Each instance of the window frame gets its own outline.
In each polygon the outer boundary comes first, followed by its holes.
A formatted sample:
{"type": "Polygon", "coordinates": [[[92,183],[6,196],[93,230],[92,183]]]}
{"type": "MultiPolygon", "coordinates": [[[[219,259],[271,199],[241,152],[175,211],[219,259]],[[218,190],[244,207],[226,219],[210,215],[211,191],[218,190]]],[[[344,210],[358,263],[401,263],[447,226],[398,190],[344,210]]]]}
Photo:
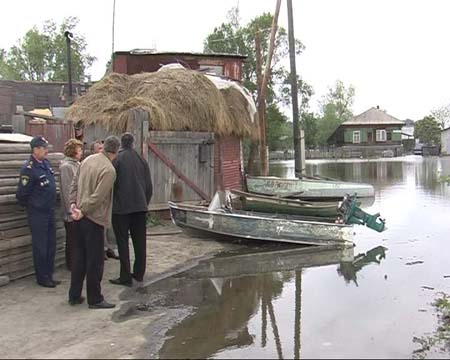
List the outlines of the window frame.
{"type": "Polygon", "coordinates": [[[361,142],[361,131],[359,130],[354,130],[353,133],[353,144],[360,144],[361,142]],[[355,139],[357,136],[357,142],[355,139]]]}
{"type": "Polygon", "coordinates": [[[377,129],[376,132],[376,142],[386,142],[387,140],[387,134],[385,129],[377,129]]]}

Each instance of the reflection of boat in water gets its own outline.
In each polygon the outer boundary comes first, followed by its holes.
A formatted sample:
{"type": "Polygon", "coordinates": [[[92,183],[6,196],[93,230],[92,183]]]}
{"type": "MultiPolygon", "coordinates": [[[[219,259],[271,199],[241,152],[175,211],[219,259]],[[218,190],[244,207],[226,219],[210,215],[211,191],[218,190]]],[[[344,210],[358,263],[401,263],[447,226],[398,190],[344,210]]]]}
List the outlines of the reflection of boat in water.
{"type": "Polygon", "coordinates": [[[283,197],[294,197],[306,200],[339,200],[349,193],[351,195],[356,193],[358,198],[369,197],[373,197],[375,193],[373,185],[361,183],[353,183],[344,181],[332,180],[321,178],[305,178],[297,179],[283,178],[268,176],[247,176],[246,181],[247,191],[254,193],[266,195],[275,195],[283,197]]]}
{"type": "Polygon", "coordinates": [[[348,283],[352,281],[358,286],[357,279],[357,272],[361,270],[364,267],[372,263],[380,264],[382,260],[386,258],[386,254],[387,248],[382,246],[378,246],[370,250],[365,253],[361,253],[355,256],[352,261],[345,261],[341,262],[337,270],[338,274],[342,275],[348,283]]]}
{"type": "Polygon", "coordinates": [[[265,251],[250,251],[242,254],[227,256],[219,256],[206,261],[202,261],[194,268],[188,271],[186,274],[182,273],[181,276],[185,276],[197,278],[222,278],[278,272],[298,270],[304,268],[337,264],[344,262],[351,262],[354,258],[354,250],[353,246],[348,247],[336,246],[306,247],[285,247],[280,249],[265,251]]]}
{"type": "MultiPolygon", "coordinates": [[[[228,254],[200,262],[198,266],[178,275],[170,280],[170,299],[182,299],[183,303],[196,308],[193,314],[175,325],[166,335],[167,339],[159,352],[159,358],[197,358],[228,357],[221,354],[227,351],[239,349],[244,350],[250,346],[260,346],[273,357],[283,358],[283,340],[280,336],[273,299],[280,297],[286,283],[295,283],[295,316],[293,336],[295,345],[293,357],[298,358],[300,353],[301,279],[303,268],[329,265],[353,260],[353,248],[328,247],[313,248],[309,247],[298,248],[289,247],[258,251],[252,249],[242,254],[228,254]],[[251,319],[259,319],[260,315],[261,335],[260,339],[255,338],[255,329],[250,330],[248,325],[251,319]],[[270,328],[272,330],[273,342],[271,338],[270,328]]],[[[157,289],[149,289],[148,293],[158,298],[157,289]]]]}

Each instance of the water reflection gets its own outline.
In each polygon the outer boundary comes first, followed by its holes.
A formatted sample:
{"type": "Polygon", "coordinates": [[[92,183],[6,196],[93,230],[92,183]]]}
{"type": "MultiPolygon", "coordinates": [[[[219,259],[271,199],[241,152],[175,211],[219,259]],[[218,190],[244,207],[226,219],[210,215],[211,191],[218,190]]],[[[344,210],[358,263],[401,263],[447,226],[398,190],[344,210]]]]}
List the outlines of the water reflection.
{"type": "MultiPolygon", "coordinates": [[[[306,174],[311,176],[315,175],[319,175],[340,180],[359,182],[364,182],[372,184],[379,190],[385,189],[394,185],[403,184],[413,179],[417,187],[422,188],[429,193],[438,194],[450,194],[450,187],[438,182],[441,175],[450,175],[450,157],[445,158],[431,157],[424,158],[416,156],[408,156],[403,158],[389,159],[381,159],[377,161],[358,160],[350,161],[322,161],[308,162],[306,166],[306,174]]],[[[270,175],[290,178],[294,178],[294,161],[281,161],[270,163],[270,175]]]]}
{"type": "Polygon", "coordinates": [[[295,306],[294,353],[298,358],[300,351],[301,278],[303,268],[328,265],[353,260],[353,248],[337,249],[329,247],[323,249],[309,248],[290,248],[282,250],[257,252],[216,258],[210,261],[201,263],[195,268],[177,277],[186,280],[185,291],[202,294],[201,299],[196,305],[198,307],[194,314],[169,331],[167,335],[171,338],[166,341],[159,353],[160,358],[211,358],[230,348],[241,349],[249,346],[265,348],[269,345],[268,338],[272,337],[274,346],[273,352],[281,360],[286,354],[280,333],[273,301],[281,295],[285,284],[295,281],[295,306]],[[260,340],[250,331],[248,323],[254,316],[260,316],[260,340]]]}
{"type": "Polygon", "coordinates": [[[273,247],[264,246],[260,249],[250,248],[242,253],[220,256],[210,260],[200,262],[198,266],[188,271],[140,290],[141,300],[132,306],[137,310],[151,311],[159,307],[195,307],[193,314],[176,325],[166,334],[168,338],[158,353],[160,358],[207,358],[220,357],[224,351],[241,349],[247,357],[253,357],[251,352],[257,348],[264,349],[265,353],[278,358],[300,356],[301,290],[302,269],[354,261],[353,248],[317,247],[273,247]],[[294,327],[291,331],[294,345],[291,349],[282,348],[284,341],[280,333],[280,326],[286,331],[286,324],[280,323],[274,303],[288,287],[295,285],[295,312],[294,327]],[[250,323],[252,320],[260,326],[257,332],[250,323]],[[244,352],[249,348],[249,353],[244,352]]]}
{"type": "Polygon", "coordinates": [[[337,270],[338,274],[343,276],[347,283],[353,282],[358,287],[357,276],[357,272],[361,270],[364,267],[372,263],[376,264],[380,264],[382,260],[386,258],[386,254],[387,248],[383,246],[378,246],[370,250],[365,253],[360,253],[356,255],[353,261],[347,262],[341,262],[337,270]]]}

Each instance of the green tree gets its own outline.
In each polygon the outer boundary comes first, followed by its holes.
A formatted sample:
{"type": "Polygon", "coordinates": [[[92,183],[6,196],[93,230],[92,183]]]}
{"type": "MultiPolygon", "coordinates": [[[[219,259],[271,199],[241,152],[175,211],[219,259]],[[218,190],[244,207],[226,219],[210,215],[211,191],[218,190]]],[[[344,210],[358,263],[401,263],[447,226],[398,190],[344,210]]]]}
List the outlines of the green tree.
{"type": "Polygon", "coordinates": [[[355,93],[354,87],[352,86],[346,87],[341,80],[337,80],[333,88],[329,88],[327,93],[323,98],[321,102],[321,116],[318,122],[318,126],[317,141],[320,146],[326,146],[328,138],[337,128],[342,123],[350,119],[353,115],[351,108],[353,104],[355,93]]]}
{"type": "Polygon", "coordinates": [[[46,21],[41,30],[35,26],[26,33],[23,38],[19,40],[17,45],[13,46],[7,51],[0,49],[0,78],[15,80],[46,81],[67,81],[68,76],[67,65],[67,54],[66,39],[64,36],[64,31],[70,31],[74,36],[71,43],[72,79],[75,81],[82,81],[89,77],[87,71],[96,58],[87,53],[87,44],[84,36],[80,35],[75,31],[79,21],[76,17],[68,17],[63,20],[62,24],[58,26],[54,21],[46,21]]]}
{"type": "Polygon", "coordinates": [[[319,120],[316,115],[312,112],[302,114],[302,126],[304,130],[305,144],[306,149],[312,149],[317,147],[318,143],[318,126],[319,120]]]}
{"type": "MultiPolygon", "coordinates": [[[[243,69],[243,84],[252,94],[256,102],[257,96],[257,83],[255,39],[255,35],[258,31],[261,37],[262,65],[264,70],[267,57],[271,27],[273,19],[273,14],[265,13],[260,16],[256,17],[243,27],[240,23],[238,8],[232,8],[228,14],[226,22],[215,28],[213,32],[207,36],[204,42],[204,52],[209,53],[239,53],[247,56],[243,69]]],[[[283,61],[287,58],[289,51],[288,36],[286,31],[283,27],[279,27],[276,35],[274,54],[272,59],[270,77],[268,82],[266,99],[267,103],[266,118],[266,124],[267,142],[270,149],[275,150],[282,146],[283,150],[289,143],[288,149],[293,147],[292,134],[280,135],[288,129],[292,129],[292,124],[288,124],[288,119],[280,112],[280,105],[290,105],[290,96],[289,73],[286,69],[283,61]],[[285,137],[283,142],[278,142],[279,135],[285,137]]],[[[303,91],[310,92],[308,96],[302,97],[302,105],[307,109],[307,104],[313,92],[311,86],[299,80],[299,90],[303,95],[303,91]]],[[[298,56],[305,47],[300,41],[296,39],[296,51],[298,56]]]]}
{"type": "Polygon", "coordinates": [[[439,145],[441,138],[441,129],[439,124],[433,116],[426,116],[421,120],[415,121],[414,133],[414,137],[420,139],[421,143],[432,145],[439,145]]]}
{"type": "Polygon", "coordinates": [[[292,122],[288,122],[286,117],[275,104],[271,104],[267,109],[267,117],[271,119],[271,121],[267,123],[266,129],[267,135],[267,141],[270,151],[277,150],[286,150],[292,148],[293,139],[293,135],[292,122]]]}

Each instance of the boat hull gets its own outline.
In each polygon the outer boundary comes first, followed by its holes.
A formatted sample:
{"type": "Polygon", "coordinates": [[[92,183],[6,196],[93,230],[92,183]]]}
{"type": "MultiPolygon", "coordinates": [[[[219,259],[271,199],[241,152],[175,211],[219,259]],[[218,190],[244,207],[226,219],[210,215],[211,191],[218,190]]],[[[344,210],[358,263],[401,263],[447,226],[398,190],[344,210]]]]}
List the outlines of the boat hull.
{"type": "Polygon", "coordinates": [[[247,191],[253,193],[275,196],[290,197],[288,196],[296,197],[307,200],[336,200],[341,199],[347,194],[353,195],[355,192],[358,198],[370,197],[374,197],[374,188],[371,184],[357,183],[353,183],[341,181],[322,180],[310,179],[292,179],[273,177],[259,177],[247,176],[246,181],[247,191]]]}
{"type": "Polygon", "coordinates": [[[282,218],[278,215],[262,214],[255,215],[250,213],[240,212],[234,212],[230,213],[217,211],[212,211],[198,207],[190,207],[170,202],[169,203],[172,221],[183,229],[199,231],[210,237],[230,237],[238,239],[247,239],[254,240],[283,242],[310,245],[322,245],[351,244],[352,234],[353,236],[352,227],[348,225],[322,222],[295,220],[291,218],[282,218]]]}

